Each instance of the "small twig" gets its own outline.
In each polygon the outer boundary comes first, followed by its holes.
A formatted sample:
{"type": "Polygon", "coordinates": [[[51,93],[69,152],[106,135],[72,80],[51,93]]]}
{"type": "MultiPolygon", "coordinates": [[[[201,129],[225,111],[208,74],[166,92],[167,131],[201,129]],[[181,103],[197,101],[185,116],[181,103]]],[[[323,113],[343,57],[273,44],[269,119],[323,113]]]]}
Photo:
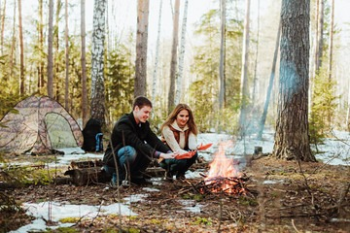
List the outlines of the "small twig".
{"type": "Polygon", "coordinates": [[[103,200],[102,200],[97,213],[96,215],[92,220],[90,224],[90,226],[92,226],[94,221],[98,216],[100,212],[102,206],[104,202],[103,200]]]}
{"type": "Polygon", "coordinates": [[[300,232],[296,227],[294,223],[294,219],[291,219],[291,222],[294,229],[297,233],[301,233],[300,232]]]}

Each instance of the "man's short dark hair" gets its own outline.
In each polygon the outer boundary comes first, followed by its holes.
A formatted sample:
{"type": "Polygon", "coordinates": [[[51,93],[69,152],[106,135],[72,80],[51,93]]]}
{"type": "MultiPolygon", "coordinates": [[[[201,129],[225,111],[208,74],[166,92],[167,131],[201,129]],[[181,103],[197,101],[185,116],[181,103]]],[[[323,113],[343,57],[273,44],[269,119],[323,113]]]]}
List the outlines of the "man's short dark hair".
{"type": "Polygon", "coordinates": [[[143,96],[139,96],[135,98],[133,104],[133,111],[137,105],[140,109],[145,106],[148,106],[152,108],[152,102],[147,98],[143,96]]]}

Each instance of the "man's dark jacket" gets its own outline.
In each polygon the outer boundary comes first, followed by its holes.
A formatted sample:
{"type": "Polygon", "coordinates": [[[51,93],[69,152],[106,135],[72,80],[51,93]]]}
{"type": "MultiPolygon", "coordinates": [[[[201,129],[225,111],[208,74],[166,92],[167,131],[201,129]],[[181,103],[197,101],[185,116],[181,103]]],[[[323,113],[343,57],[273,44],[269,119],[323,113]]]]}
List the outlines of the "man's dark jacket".
{"type": "Polygon", "coordinates": [[[116,156],[119,149],[127,145],[131,146],[136,150],[137,154],[136,161],[134,162],[138,167],[140,166],[146,168],[152,157],[154,158],[155,150],[165,153],[170,150],[152,131],[149,126],[149,122],[141,123],[137,124],[133,115],[133,111],[129,114],[126,114],[120,118],[118,122],[115,125],[111,137],[113,148],[112,147],[110,142],[108,146],[104,155],[103,162],[107,165],[111,167],[115,166],[112,149],[113,149],[114,149],[116,156]]]}

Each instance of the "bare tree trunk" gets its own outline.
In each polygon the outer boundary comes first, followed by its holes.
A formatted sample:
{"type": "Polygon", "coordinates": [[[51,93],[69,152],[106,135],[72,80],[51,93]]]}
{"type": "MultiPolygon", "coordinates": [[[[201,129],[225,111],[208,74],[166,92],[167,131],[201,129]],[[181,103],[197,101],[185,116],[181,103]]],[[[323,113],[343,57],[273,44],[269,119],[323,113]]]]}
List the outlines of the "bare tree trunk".
{"type": "Polygon", "coordinates": [[[159,54],[160,38],[161,30],[162,12],[162,5],[163,1],[159,1],[159,11],[158,26],[157,39],[156,48],[155,61],[153,73],[152,90],[152,102],[155,103],[156,92],[157,86],[157,74],[158,66],[159,54]]]}
{"type": "Polygon", "coordinates": [[[309,161],[317,161],[311,151],[309,141],[308,113],[309,61],[309,50],[310,46],[309,37],[310,7],[310,0],[297,0],[293,1],[287,0],[282,0],[281,20],[282,30],[280,51],[280,74],[279,91],[278,114],[276,125],[275,142],[272,156],[278,159],[309,161]]]}
{"type": "Polygon", "coordinates": [[[242,64],[241,79],[241,101],[240,116],[239,121],[240,129],[241,133],[245,134],[246,129],[247,125],[247,98],[249,97],[248,88],[248,64],[249,58],[248,60],[249,48],[249,32],[250,28],[249,24],[250,16],[250,0],[246,0],[246,9],[245,22],[243,40],[242,64]]]}
{"type": "Polygon", "coordinates": [[[138,13],[137,17],[138,17],[137,21],[138,23],[137,27],[136,50],[135,84],[134,85],[134,97],[141,95],[146,95],[147,89],[147,52],[148,30],[149,4],[149,0],[138,0],[138,13]]]}
{"type": "Polygon", "coordinates": [[[86,34],[85,29],[85,0],[81,0],[81,65],[82,69],[81,71],[82,91],[82,103],[81,107],[82,111],[82,114],[83,128],[88,120],[88,108],[87,87],[86,66],[85,38],[86,34]]]}
{"type": "Polygon", "coordinates": [[[23,38],[22,19],[22,5],[21,0],[18,0],[18,8],[19,26],[19,35],[20,53],[20,95],[23,96],[24,94],[24,80],[24,51],[23,38]]]}
{"type": "Polygon", "coordinates": [[[10,77],[13,78],[14,74],[14,68],[16,59],[15,55],[16,47],[16,1],[14,1],[13,8],[13,23],[12,40],[10,54],[10,77]]]}
{"type": "Polygon", "coordinates": [[[220,77],[219,82],[220,83],[219,90],[219,108],[221,109],[226,106],[225,105],[225,70],[226,50],[226,0],[221,0],[221,37],[220,56],[220,64],[219,73],[220,77]]]}
{"type": "Polygon", "coordinates": [[[316,62],[316,74],[318,74],[320,69],[322,65],[323,47],[323,35],[324,17],[324,0],[320,0],[319,16],[318,31],[318,52],[316,62]]]}
{"type": "Polygon", "coordinates": [[[43,0],[39,0],[39,28],[38,26],[39,34],[39,49],[40,53],[39,58],[39,63],[38,82],[38,88],[40,94],[41,92],[42,87],[43,89],[45,83],[44,72],[44,60],[42,55],[40,55],[44,53],[44,45],[43,26],[44,23],[43,18],[43,0]]]}
{"type": "Polygon", "coordinates": [[[65,0],[65,108],[69,113],[69,95],[68,97],[69,91],[69,40],[68,21],[68,0],[65,0]]]}
{"type": "Polygon", "coordinates": [[[269,83],[266,96],[263,112],[259,125],[259,128],[257,136],[258,139],[262,139],[262,135],[264,128],[266,120],[268,110],[270,99],[271,93],[273,89],[274,78],[275,76],[277,59],[280,42],[281,26],[281,19],[280,21],[278,31],[276,39],[275,49],[273,59],[270,77],[269,83]]]}
{"type": "Polygon", "coordinates": [[[347,129],[350,133],[350,81],[348,81],[348,104],[347,109],[346,124],[347,129]]]}
{"type": "Polygon", "coordinates": [[[184,9],[183,20],[182,24],[181,39],[179,59],[178,73],[176,76],[176,87],[175,104],[177,104],[180,102],[181,98],[182,89],[183,71],[184,56],[185,52],[186,38],[187,18],[188,0],[185,1],[184,9]]]}
{"type": "Polygon", "coordinates": [[[47,71],[48,77],[47,88],[47,92],[49,97],[52,98],[54,97],[53,92],[53,17],[54,5],[53,0],[49,0],[49,19],[48,38],[48,58],[47,71]]]}
{"type": "Polygon", "coordinates": [[[56,82],[55,89],[56,87],[56,101],[60,102],[61,97],[60,92],[60,87],[59,83],[61,83],[61,78],[59,67],[59,42],[60,44],[59,37],[59,27],[60,13],[62,5],[61,0],[56,0],[56,17],[54,29],[54,34],[55,38],[54,42],[55,46],[55,53],[54,64],[55,68],[54,75],[56,82]]]}
{"type": "MultiPolygon", "coordinates": [[[[256,105],[255,100],[256,102],[256,97],[257,81],[258,83],[257,76],[258,59],[259,51],[259,44],[260,22],[260,0],[258,0],[258,4],[257,25],[257,36],[256,49],[256,53],[254,71],[253,85],[252,98],[252,102],[254,106],[256,105]]],[[[279,41],[279,38],[278,39],[279,41]]]]}
{"type": "Polygon", "coordinates": [[[106,0],[95,0],[93,18],[93,25],[92,48],[92,57],[91,90],[91,117],[100,121],[103,126],[105,126],[105,101],[104,78],[104,51],[105,29],[105,18],[106,0]]]}
{"type": "Polygon", "coordinates": [[[333,44],[334,26],[334,20],[335,2],[336,1],[332,0],[331,7],[331,18],[330,27],[329,44],[329,52],[328,73],[329,81],[333,80],[332,79],[332,74],[333,56],[333,44]]]}
{"type": "Polygon", "coordinates": [[[175,102],[174,103],[175,97],[175,79],[177,71],[176,69],[177,67],[177,56],[178,38],[178,34],[179,16],[180,0],[175,0],[175,11],[173,25],[173,33],[172,52],[170,70],[170,86],[168,96],[168,113],[170,114],[174,106],[175,102]]]}
{"type": "Polygon", "coordinates": [[[312,70],[310,80],[309,97],[309,107],[310,105],[309,113],[311,113],[311,107],[313,104],[313,95],[314,85],[316,74],[318,59],[318,54],[319,54],[318,50],[319,48],[318,43],[319,39],[318,41],[319,32],[318,34],[319,24],[319,0],[316,0],[315,3],[315,32],[313,48],[314,52],[313,57],[312,70]]]}
{"type": "Polygon", "coordinates": [[[4,53],[4,25],[5,21],[6,9],[6,0],[4,0],[2,11],[1,18],[0,16],[1,22],[1,36],[0,41],[1,51],[1,55],[5,54],[4,53]]]}

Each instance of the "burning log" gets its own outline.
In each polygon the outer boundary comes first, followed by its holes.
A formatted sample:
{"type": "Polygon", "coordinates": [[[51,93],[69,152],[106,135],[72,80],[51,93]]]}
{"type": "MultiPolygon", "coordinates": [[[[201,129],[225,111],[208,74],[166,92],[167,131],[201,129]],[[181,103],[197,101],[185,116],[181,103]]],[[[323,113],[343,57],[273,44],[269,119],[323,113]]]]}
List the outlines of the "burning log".
{"type": "Polygon", "coordinates": [[[244,177],[246,178],[232,177],[211,177],[213,178],[206,179],[201,182],[200,182],[198,190],[203,194],[223,194],[240,196],[242,195],[246,196],[247,195],[249,191],[246,186],[245,181],[246,181],[250,178],[244,177]]]}
{"type": "Polygon", "coordinates": [[[199,192],[203,194],[207,194],[220,193],[232,195],[247,195],[248,191],[246,187],[245,183],[248,179],[245,174],[239,171],[239,161],[226,157],[225,152],[226,148],[232,146],[232,141],[227,141],[219,144],[219,149],[214,155],[214,160],[209,164],[210,169],[202,182],[200,183],[199,192]]]}

